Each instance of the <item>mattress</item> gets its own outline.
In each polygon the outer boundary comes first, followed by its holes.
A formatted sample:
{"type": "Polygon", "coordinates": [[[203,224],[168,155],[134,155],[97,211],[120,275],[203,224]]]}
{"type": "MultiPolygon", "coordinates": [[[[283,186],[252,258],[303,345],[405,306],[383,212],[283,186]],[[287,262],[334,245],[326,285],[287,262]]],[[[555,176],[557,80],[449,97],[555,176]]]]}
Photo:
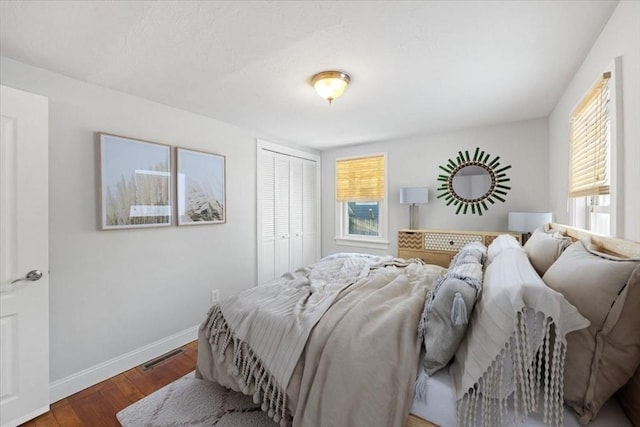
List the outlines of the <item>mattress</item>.
{"type": "MultiPolygon", "coordinates": [[[[456,426],[456,414],[454,393],[448,369],[441,369],[432,376],[427,378],[426,399],[421,399],[415,396],[410,412],[419,417],[444,427],[456,426]]],[[[593,427],[633,427],[615,398],[610,398],[603,406],[597,416],[588,426],[593,427]]],[[[581,426],[571,409],[565,405],[563,427],[577,427],[581,426]]],[[[528,427],[544,426],[541,413],[533,413],[520,425],[528,427]]],[[[513,412],[509,411],[511,416],[506,419],[513,419],[513,412]]]]}

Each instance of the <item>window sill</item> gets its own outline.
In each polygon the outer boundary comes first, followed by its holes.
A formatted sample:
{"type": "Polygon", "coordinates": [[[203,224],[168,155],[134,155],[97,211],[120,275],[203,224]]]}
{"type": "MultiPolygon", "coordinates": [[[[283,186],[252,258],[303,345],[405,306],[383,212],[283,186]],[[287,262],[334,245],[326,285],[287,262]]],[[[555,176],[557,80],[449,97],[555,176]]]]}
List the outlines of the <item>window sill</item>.
{"type": "Polygon", "coordinates": [[[374,249],[389,250],[389,241],[380,239],[372,240],[374,239],[364,239],[348,237],[335,237],[335,243],[338,245],[367,248],[370,249],[374,249]]]}

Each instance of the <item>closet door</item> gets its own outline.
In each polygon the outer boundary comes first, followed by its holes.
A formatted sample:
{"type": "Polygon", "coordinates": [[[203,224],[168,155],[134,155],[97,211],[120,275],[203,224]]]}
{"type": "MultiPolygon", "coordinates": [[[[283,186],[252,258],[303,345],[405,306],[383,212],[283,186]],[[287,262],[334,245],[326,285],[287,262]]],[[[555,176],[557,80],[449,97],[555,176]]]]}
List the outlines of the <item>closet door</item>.
{"type": "Polygon", "coordinates": [[[319,180],[317,175],[319,170],[319,156],[279,146],[262,141],[258,141],[258,221],[258,245],[257,250],[258,268],[258,285],[272,280],[287,272],[291,272],[301,267],[317,261],[320,252],[319,241],[319,180]]]}
{"type": "Polygon", "coordinates": [[[290,157],[290,247],[290,257],[289,261],[290,271],[294,271],[304,265],[303,240],[304,208],[303,172],[305,160],[293,157],[290,157]]]}
{"type": "Polygon", "coordinates": [[[260,213],[261,231],[261,235],[259,239],[259,255],[260,259],[258,275],[258,285],[274,278],[275,278],[275,244],[276,236],[275,213],[276,198],[275,187],[275,170],[276,158],[275,153],[265,150],[261,150],[261,208],[260,213]]]}
{"type": "Polygon", "coordinates": [[[318,243],[318,226],[319,220],[317,213],[319,202],[317,192],[317,162],[305,159],[302,163],[302,229],[302,260],[301,265],[307,265],[317,261],[319,254],[317,253],[318,243]]]}
{"type": "Polygon", "coordinates": [[[275,225],[276,229],[275,252],[275,277],[278,277],[290,270],[290,168],[289,156],[276,154],[275,163],[275,225]]]}

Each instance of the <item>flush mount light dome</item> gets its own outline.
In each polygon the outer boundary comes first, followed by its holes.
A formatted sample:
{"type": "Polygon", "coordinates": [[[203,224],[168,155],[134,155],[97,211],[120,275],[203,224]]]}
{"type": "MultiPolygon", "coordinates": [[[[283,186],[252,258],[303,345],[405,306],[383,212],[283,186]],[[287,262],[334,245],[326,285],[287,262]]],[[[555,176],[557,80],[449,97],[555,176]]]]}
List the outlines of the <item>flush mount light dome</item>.
{"type": "Polygon", "coordinates": [[[345,89],[350,82],[351,79],[349,75],[343,72],[337,71],[324,71],[314,75],[311,81],[320,97],[327,99],[330,105],[334,99],[342,95],[345,89]]]}

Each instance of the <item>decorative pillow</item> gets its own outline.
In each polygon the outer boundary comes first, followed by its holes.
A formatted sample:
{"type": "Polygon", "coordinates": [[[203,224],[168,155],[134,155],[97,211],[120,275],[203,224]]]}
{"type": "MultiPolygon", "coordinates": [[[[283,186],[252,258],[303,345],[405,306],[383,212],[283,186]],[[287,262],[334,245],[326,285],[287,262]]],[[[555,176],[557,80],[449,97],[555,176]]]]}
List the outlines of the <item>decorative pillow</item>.
{"type": "Polygon", "coordinates": [[[452,260],[446,273],[438,279],[434,289],[428,293],[418,334],[423,338],[425,349],[425,355],[423,361],[425,371],[429,376],[448,364],[464,336],[470,316],[482,286],[482,263],[486,254],[486,248],[481,242],[473,242],[464,246],[452,260]]]}
{"type": "Polygon", "coordinates": [[[495,238],[492,242],[487,249],[487,262],[491,263],[495,257],[505,250],[516,248],[521,248],[520,244],[512,235],[506,234],[502,234],[495,238]]]}
{"type": "Polygon", "coordinates": [[[564,389],[565,400],[576,412],[581,423],[587,423],[595,417],[603,403],[630,379],[640,364],[640,267],[640,260],[615,257],[599,252],[586,241],[572,243],[552,265],[542,277],[548,286],[562,293],[591,323],[590,327],[567,335],[567,350],[564,389]]]}
{"type": "Polygon", "coordinates": [[[434,291],[430,300],[428,298],[428,317],[423,337],[425,349],[423,364],[425,371],[429,376],[447,365],[455,353],[467,329],[468,318],[474,306],[478,292],[476,288],[471,286],[465,281],[452,277],[446,277],[434,291]]]}
{"type": "Polygon", "coordinates": [[[640,402],[640,367],[634,375],[620,391],[617,395],[623,410],[634,426],[640,426],[640,405],[637,403],[640,402]]]}
{"type": "Polygon", "coordinates": [[[487,252],[487,248],[480,242],[470,242],[461,248],[457,254],[453,258],[450,263],[449,268],[451,268],[459,264],[464,263],[475,262],[483,264],[486,257],[487,252]]]}
{"type": "Polygon", "coordinates": [[[572,244],[572,239],[559,233],[547,233],[540,228],[535,230],[531,236],[524,245],[524,249],[531,263],[538,274],[542,277],[547,270],[566,248],[572,244]]]}

